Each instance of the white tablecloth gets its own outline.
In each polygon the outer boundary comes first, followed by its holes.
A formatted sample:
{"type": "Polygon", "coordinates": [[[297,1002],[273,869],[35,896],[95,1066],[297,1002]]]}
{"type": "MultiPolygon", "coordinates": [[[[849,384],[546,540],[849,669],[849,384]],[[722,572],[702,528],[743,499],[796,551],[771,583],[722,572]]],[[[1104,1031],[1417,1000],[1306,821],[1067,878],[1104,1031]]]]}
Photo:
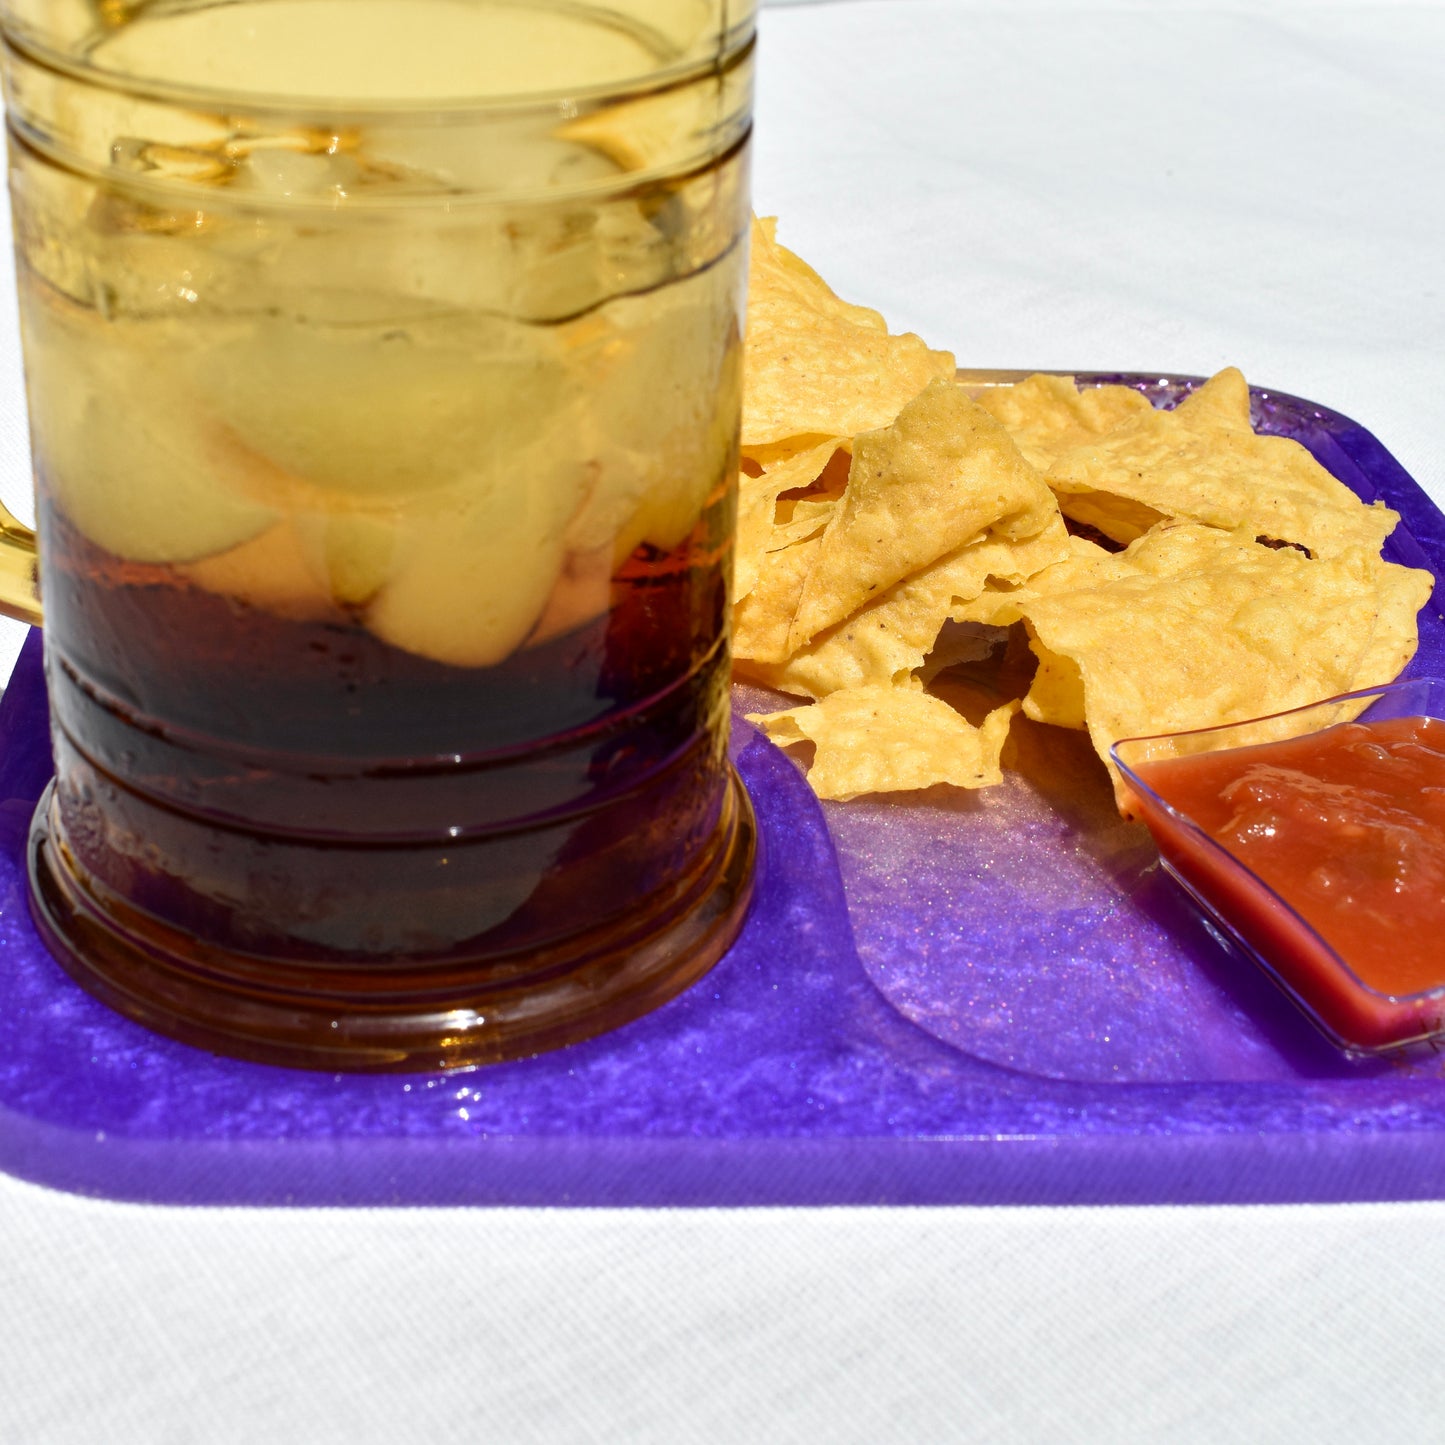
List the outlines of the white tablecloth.
{"type": "MultiPolygon", "coordinates": [[[[1226,1441],[1439,1438],[1445,1298],[1445,1204],[1267,1208],[727,1211],[195,1211],[87,1202],[0,1177],[0,1440],[7,1442],[372,1441],[1226,1441]]],[[[962,364],[1208,371],[1235,362],[1256,382],[1316,399],[1365,423],[1442,505],[1445,498],[1445,3],[1385,4],[863,0],[769,10],[763,20],[755,189],[758,209],[846,295],[956,351],[962,364]]],[[[0,287],[0,471],[13,495],[27,469],[14,304],[0,287]]]]}

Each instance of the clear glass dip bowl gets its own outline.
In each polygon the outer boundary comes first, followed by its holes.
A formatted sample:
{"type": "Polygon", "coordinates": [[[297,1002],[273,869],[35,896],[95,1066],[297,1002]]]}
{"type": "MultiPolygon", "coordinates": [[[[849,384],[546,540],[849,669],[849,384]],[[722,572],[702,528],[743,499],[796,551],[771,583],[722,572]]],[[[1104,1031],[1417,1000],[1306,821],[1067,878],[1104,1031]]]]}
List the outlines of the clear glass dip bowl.
{"type": "MultiPolygon", "coordinates": [[[[1292,999],[1335,1044],[1349,1053],[1373,1055],[1445,1033],[1445,940],[1440,944],[1440,983],[1412,993],[1387,992],[1366,982],[1356,967],[1267,882],[1207,833],[1197,820],[1164,799],[1139,773],[1147,764],[1298,737],[1346,722],[1374,722],[1402,718],[1445,719],[1445,680],[1420,678],[1341,695],[1283,713],[1205,729],[1121,740],[1110,750],[1131,795],[1131,810],[1152,832],[1164,866],[1202,911],[1207,923],[1265,969],[1292,999]]],[[[1401,930],[1410,928],[1410,919],[1400,919],[1401,930]]]]}

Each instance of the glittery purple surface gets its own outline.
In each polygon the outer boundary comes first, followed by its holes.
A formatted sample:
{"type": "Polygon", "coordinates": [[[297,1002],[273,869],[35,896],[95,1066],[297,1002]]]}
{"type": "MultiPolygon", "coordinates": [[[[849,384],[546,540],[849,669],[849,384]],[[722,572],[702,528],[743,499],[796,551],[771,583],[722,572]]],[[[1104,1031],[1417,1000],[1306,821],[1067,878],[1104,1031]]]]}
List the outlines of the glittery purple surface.
{"type": "MultiPolygon", "coordinates": [[[[652,1015],[603,1038],[531,1060],[443,1076],[322,1076],[223,1060],[155,1036],[106,1010],[67,979],[39,944],[26,913],[22,848],[30,810],[50,771],[37,635],[31,636],[0,713],[0,1169],[56,1187],[123,1199],[201,1203],[809,1204],[871,1202],[1265,1201],[1445,1197],[1445,1065],[1430,1051],[1361,1064],[1337,1054],[1258,971],[1211,934],[1158,866],[1145,834],[1113,816],[1104,791],[1051,786],[1049,765],[979,795],[922,794],[819,808],[790,761],[743,727],[737,761],[760,818],[763,854],[757,899],[741,940],[701,983],[652,1015]]],[[[1300,439],[1341,479],[1403,513],[1389,556],[1445,574],[1445,520],[1368,432],[1310,402],[1256,393],[1261,428],[1300,439]]],[[[1445,673],[1445,598],[1439,590],[1421,618],[1422,645],[1411,674],[1445,673]]],[[[1111,375],[1167,402],[1182,385],[1111,375]]]]}

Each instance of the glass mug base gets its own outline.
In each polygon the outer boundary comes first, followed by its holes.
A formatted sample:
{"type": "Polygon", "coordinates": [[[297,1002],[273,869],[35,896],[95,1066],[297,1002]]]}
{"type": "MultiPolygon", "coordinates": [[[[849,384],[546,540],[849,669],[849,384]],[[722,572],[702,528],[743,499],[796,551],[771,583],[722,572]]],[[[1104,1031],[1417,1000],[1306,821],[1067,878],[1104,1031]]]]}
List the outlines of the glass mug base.
{"type": "Polygon", "coordinates": [[[38,930],[57,960],[76,981],[113,1008],[154,1030],[215,1052],[272,1064],[332,1071],[426,1071],[505,1061],[576,1043],[636,1019],[684,991],[718,961],[740,932],[751,896],[757,829],[750,802],[736,774],[730,770],[716,829],[691,870],[620,919],[534,951],[492,952],[393,969],[279,961],[233,952],[195,939],[92,891],[74,866],[56,823],[53,784],[36,810],[29,843],[30,905],[38,930]]]}

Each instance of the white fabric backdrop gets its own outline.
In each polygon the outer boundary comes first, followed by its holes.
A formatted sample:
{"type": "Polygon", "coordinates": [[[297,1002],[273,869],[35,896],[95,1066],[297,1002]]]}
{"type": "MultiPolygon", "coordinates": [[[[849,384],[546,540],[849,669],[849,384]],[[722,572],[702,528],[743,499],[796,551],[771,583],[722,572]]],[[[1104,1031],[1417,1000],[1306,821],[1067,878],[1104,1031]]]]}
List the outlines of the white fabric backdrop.
{"type": "MultiPolygon", "coordinates": [[[[187,1211],[83,1202],[0,1177],[0,1441],[15,1442],[361,1441],[1232,1441],[1437,1437],[1445,1312],[1445,1204],[1250,1209],[702,1211],[187,1211]]],[[[971,2],[859,0],[774,10],[764,16],[756,175],[757,204],[838,289],[978,365],[1211,369],[1233,361],[1255,381],[1316,399],[1364,422],[1445,505],[1445,4],[971,2]]],[[[0,282],[0,471],[13,495],[27,467],[10,285],[0,282]]]]}

